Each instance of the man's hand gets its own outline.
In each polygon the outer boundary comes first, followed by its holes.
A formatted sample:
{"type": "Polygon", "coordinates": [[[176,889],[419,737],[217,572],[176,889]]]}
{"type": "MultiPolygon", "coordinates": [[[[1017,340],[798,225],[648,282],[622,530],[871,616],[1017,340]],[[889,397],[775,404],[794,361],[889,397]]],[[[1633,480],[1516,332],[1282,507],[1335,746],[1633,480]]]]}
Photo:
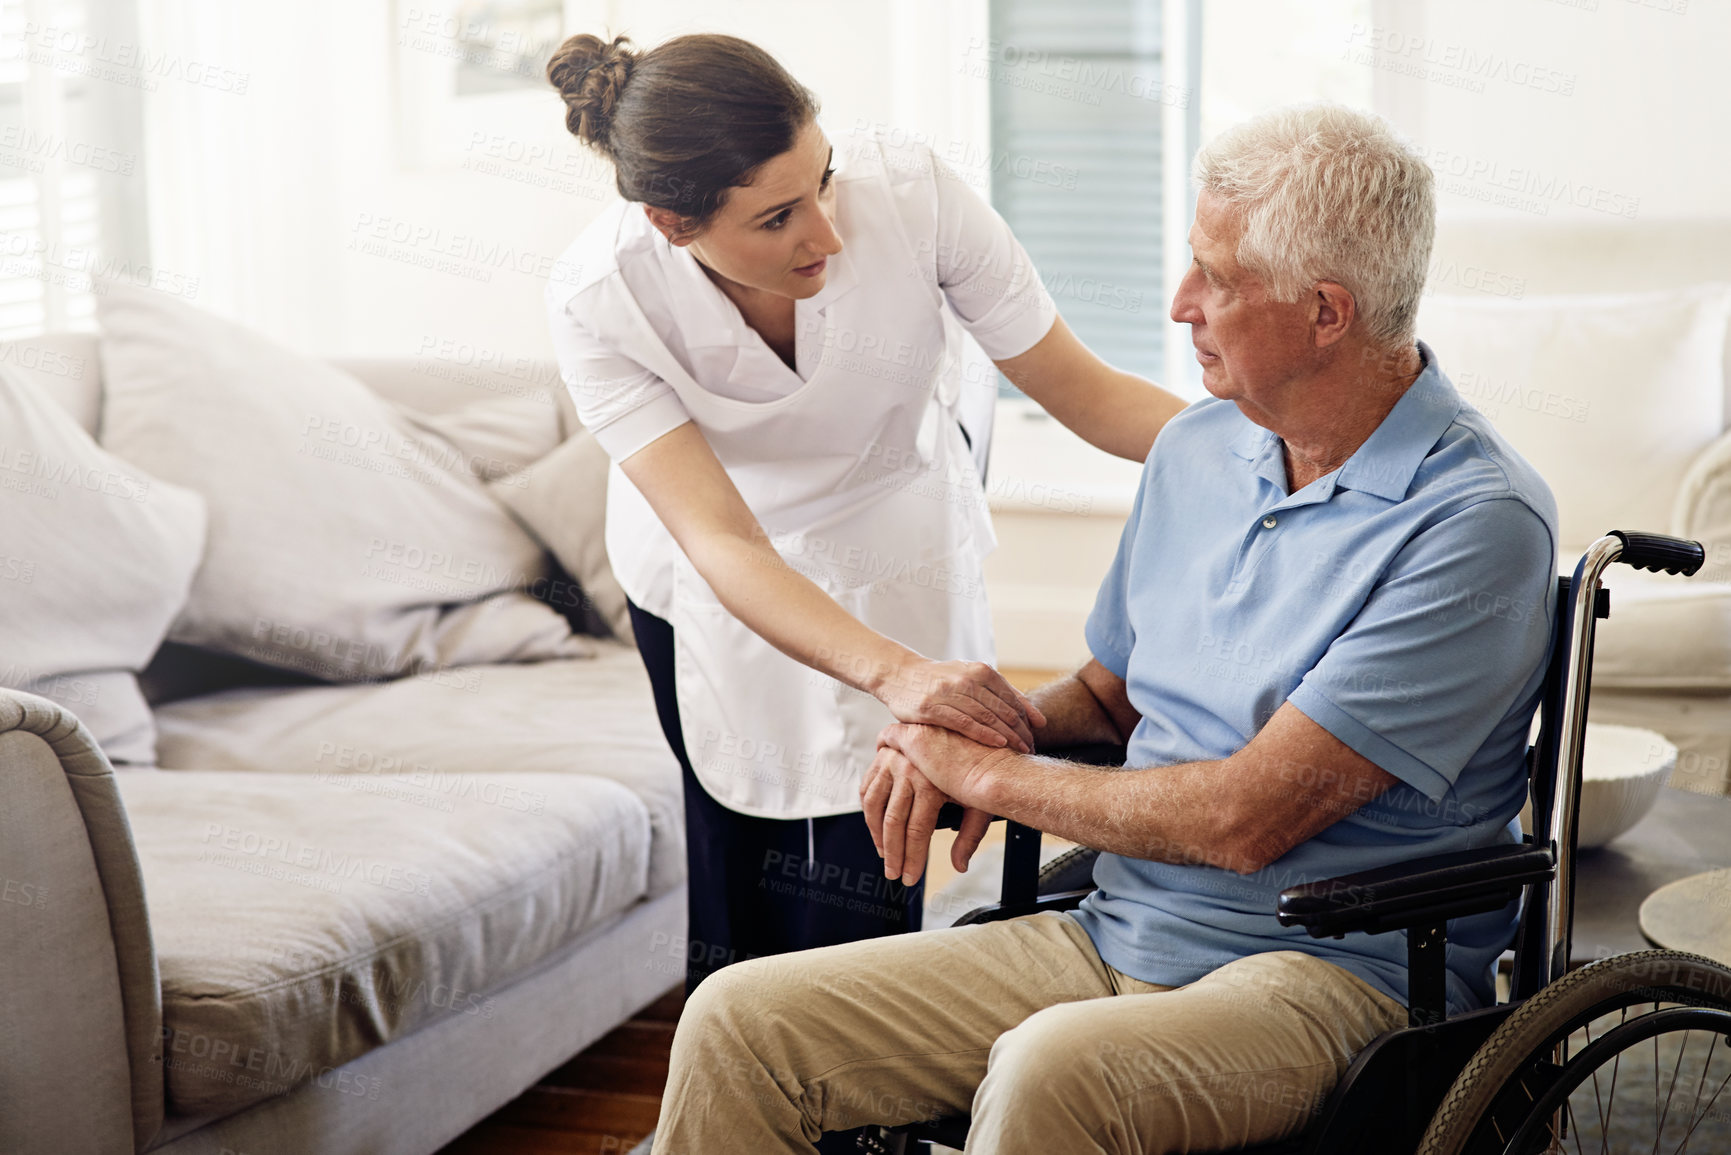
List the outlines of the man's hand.
{"type": "Polygon", "coordinates": [[[879,747],[898,751],[941,792],[965,806],[978,806],[987,779],[993,773],[1001,771],[1003,762],[1021,757],[1001,747],[988,746],[948,729],[930,725],[892,724],[881,730],[878,739],[879,747]]]}
{"type": "Polygon", "coordinates": [[[893,724],[880,733],[877,755],[861,782],[862,807],[875,844],[884,861],[886,877],[899,878],[906,885],[916,884],[923,872],[940,807],[952,799],[964,805],[964,818],[951,852],[952,865],[963,873],[989,826],[991,814],[968,804],[984,779],[1004,758],[1017,757],[1001,747],[988,747],[945,729],[921,725],[893,724]]]}

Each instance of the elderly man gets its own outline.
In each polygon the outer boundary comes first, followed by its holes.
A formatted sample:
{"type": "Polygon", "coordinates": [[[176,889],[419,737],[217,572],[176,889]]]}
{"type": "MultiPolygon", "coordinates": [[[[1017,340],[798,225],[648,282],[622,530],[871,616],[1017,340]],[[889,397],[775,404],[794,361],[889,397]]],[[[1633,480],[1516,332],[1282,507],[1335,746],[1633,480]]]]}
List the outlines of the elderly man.
{"type": "MultiPolygon", "coordinates": [[[[932,727],[890,726],[861,794],[888,875],[917,880],[938,806],[951,798],[970,813],[952,857],[962,868],[992,813],[1101,849],[1094,892],[1074,914],[1052,913],[757,960],[723,970],[697,991],[678,1028],[656,1152],[810,1152],[821,1131],[972,1111],[969,1152],[1215,1151],[1300,1131],[1360,1047],[1405,1020],[1405,944],[1400,934],[1317,941],[1274,920],[1275,896],[1286,885],[1517,838],[1525,743],[1547,655],[1555,563],[1555,510],[1544,482],[1455,391],[1413,329],[1435,222],[1431,171],[1377,119],[1339,106],[1281,110],[1232,129],[1199,155],[1192,263],[1174,297],[1172,319],[1189,325],[1209,397],[1185,409],[1157,438],[1115,560],[1086,626],[1090,662],[1032,695],[1046,719],[1040,742],[1128,741],[1127,766],[1109,771],[986,747],[932,727]]],[[[1491,1000],[1493,960],[1512,940],[1511,912],[1452,924],[1447,998],[1457,1012],[1491,1000]]]]}

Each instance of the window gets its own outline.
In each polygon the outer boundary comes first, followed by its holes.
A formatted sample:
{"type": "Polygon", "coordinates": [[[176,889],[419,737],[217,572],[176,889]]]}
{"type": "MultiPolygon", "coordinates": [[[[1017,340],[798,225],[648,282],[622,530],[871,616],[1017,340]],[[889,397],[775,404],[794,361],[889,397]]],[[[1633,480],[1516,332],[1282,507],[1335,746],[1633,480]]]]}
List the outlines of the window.
{"type": "MultiPolygon", "coordinates": [[[[1188,166],[1198,138],[1202,0],[989,0],[982,22],[989,66],[987,104],[993,144],[992,199],[1034,260],[1062,315],[1083,342],[1110,363],[1148,378],[1189,399],[1203,395],[1186,328],[1166,319],[1170,295],[1190,258],[1185,239],[1193,209],[1188,166]]],[[[1069,431],[1000,377],[989,492],[995,510],[1040,513],[1070,508],[1113,519],[1128,514],[1140,476],[1140,465],[1104,454],[1069,431]],[[1061,493],[1066,499],[1043,506],[1017,495],[1061,493]]]]}
{"type": "MultiPolygon", "coordinates": [[[[1198,0],[993,0],[990,12],[990,117],[996,163],[992,176],[992,200],[1027,249],[1064,317],[1083,342],[1111,364],[1157,381],[1169,380],[1166,345],[1168,186],[1172,179],[1187,191],[1187,172],[1168,170],[1172,157],[1182,166],[1194,149],[1196,99],[1183,80],[1194,68],[1168,68],[1168,57],[1190,51],[1184,12],[1168,13],[1166,7],[1193,8],[1198,0]],[[1176,30],[1180,44],[1166,42],[1176,30]]],[[[1020,396],[1007,380],[1000,379],[1000,395],[1020,396]]]]}
{"type": "Polygon", "coordinates": [[[144,235],[139,115],[140,80],[127,0],[3,0],[0,4],[0,341],[66,329],[94,330],[94,301],[89,274],[141,262],[144,235]]]}

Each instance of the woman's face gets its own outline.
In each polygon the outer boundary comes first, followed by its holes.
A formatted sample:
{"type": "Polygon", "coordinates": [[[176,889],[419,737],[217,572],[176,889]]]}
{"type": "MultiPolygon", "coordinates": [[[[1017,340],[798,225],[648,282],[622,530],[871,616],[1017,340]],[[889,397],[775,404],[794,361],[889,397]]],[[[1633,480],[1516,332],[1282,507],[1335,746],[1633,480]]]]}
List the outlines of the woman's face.
{"type": "MultiPolygon", "coordinates": [[[[809,298],[825,287],[827,259],[844,247],[834,224],[833,148],[815,122],[807,122],[790,149],[759,166],[751,184],[730,189],[717,213],[699,233],[685,238],[674,229],[669,238],[675,244],[688,244],[699,261],[715,273],[742,286],[791,299],[809,298]]],[[[650,219],[665,233],[677,218],[650,208],[650,219]]]]}

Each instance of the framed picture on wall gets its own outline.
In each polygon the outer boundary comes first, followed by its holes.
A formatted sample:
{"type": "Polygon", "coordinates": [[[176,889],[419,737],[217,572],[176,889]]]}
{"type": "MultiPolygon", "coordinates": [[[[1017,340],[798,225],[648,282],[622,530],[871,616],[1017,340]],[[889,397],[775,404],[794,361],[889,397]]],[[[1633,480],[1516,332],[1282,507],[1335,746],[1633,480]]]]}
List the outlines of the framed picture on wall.
{"type": "Polygon", "coordinates": [[[561,102],[545,78],[546,62],[567,34],[566,3],[556,0],[392,0],[392,49],[396,83],[396,131],[399,166],[408,170],[461,169],[483,143],[494,149],[527,150],[557,142],[563,133],[561,102]]]}

